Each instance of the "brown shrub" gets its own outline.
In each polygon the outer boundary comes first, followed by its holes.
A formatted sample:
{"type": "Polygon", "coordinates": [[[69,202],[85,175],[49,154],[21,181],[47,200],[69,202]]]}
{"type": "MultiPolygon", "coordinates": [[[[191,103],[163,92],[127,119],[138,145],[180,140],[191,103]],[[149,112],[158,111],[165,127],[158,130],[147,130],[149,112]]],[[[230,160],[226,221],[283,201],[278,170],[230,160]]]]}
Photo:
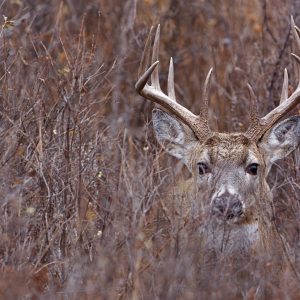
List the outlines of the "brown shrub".
{"type": "MultiPolygon", "coordinates": [[[[151,104],[140,99],[134,91],[137,70],[145,39],[150,25],[161,23],[162,29],[160,57],[162,68],[162,81],[165,86],[168,57],[173,56],[175,64],[176,91],[181,103],[196,112],[200,108],[198,100],[207,71],[213,65],[215,74],[211,95],[210,118],[213,128],[220,130],[240,130],[247,126],[247,109],[249,102],[245,82],[250,82],[258,96],[261,114],[278,104],[284,66],[288,67],[293,87],[297,79],[290,60],[289,15],[294,15],[296,23],[300,24],[298,1],[190,1],[178,0],[116,1],[112,0],[48,1],[33,0],[28,1],[2,1],[0,5],[2,16],[0,35],[0,137],[1,160],[0,177],[1,220],[0,225],[0,251],[1,265],[0,290],[2,298],[109,299],[167,299],[232,298],[236,291],[236,285],[224,270],[215,274],[207,274],[209,284],[205,286],[199,282],[199,239],[196,228],[199,220],[190,220],[190,226],[173,229],[172,235],[166,239],[157,231],[155,243],[164,247],[163,255],[154,254],[152,241],[143,241],[142,225],[149,208],[163,201],[166,189],[180,178],[188,178],[187,172],[181,164],[162,153],[153,138],[151,126],[151,104]]],[[[278,228],[288,239],[294,252],[299,253],[299,151],[294,156],[281,163],[270,179],[275,195],[278,228]]],[[[279,299],[284,294],[292,299],[297,297],[298,289],[288,287],[280,292],[274,287],[279,299]]],[[[175,214],[170,216],[174,224],[179,223],[181,216],[175,214]]],[[[287,274],[287,283],[293,275],[287,274]]]]}

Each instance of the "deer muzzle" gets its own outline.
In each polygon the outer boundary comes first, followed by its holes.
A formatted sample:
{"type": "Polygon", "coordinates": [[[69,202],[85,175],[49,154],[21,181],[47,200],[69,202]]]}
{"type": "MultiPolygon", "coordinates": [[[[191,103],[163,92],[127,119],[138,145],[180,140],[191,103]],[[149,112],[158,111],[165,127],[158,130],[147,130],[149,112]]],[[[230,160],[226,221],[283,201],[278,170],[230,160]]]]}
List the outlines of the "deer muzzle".
{"type": "Polygon", "coordinates": [[[213,200],[212,207],[212,211],[213,215],[224,220],[229,220],[241,217],[244,214],[242,201],[240,200],[238,195],[233,195],[227,192],[217,197],[213,200]]]}

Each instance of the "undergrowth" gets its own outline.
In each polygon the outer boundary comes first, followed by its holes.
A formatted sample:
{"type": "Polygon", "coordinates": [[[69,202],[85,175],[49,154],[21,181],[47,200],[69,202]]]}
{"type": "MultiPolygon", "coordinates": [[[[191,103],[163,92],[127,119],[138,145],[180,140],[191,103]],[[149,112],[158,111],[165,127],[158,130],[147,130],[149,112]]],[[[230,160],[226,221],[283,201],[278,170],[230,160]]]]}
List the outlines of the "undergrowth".
{"type": "MultiPolygon", "coordinates": [[[[298,79],[291,60],[290,15],[294,15],[296,24],[300,24],[298,1],[208,1],[160,0],[135,1],[98,0],[4,1],[0,3],[1,26],[0,35],[0,194],[1,205],[0,236],[0,294],[2,299],[231,299],[235,293],[236,284],[221,266],[217,274],[206,274],[208,280],[205,285],[199,280],[201,271],[198,228],[202,221],[196,216],[191,217],[185,227],[181,227],[182,216],[169,211],[173,226],[166,234],[158,230],[151,241],[146,239],[143,227],[152,207],[165,204],[167,191],[189,177],[187,170],[177,161],[167,156],[154,140],[151,122],[152,104],[138,96],[134,89],[139,62],[150,26],[160,23],[162,28],[160,53],[162,82],[165,88],[168,61],[170,56],[174,58],[176,90],[180,103],[195,112],[199,111],[202,86],[209,67],[214,66],[214,76],[210,99],[210,121],[213,128],[220,131],[238,131],[247,128],[249,99],[245,83],[250,82],[258,97],[260,113],[264,114],[278,104],[284,68],[289,69],[291,89],[295,86],[298,79]]],[[[284,234],[295,254],[300,245],[299,232],[299,151],[274,168],[269,180],[275,197],[276,223],[279,231],[284,234]]],[[[274,287],[279,299],[284,294],[288,299],[297,298],[297,290],[290,288],[279,291],[274,287]]]]}

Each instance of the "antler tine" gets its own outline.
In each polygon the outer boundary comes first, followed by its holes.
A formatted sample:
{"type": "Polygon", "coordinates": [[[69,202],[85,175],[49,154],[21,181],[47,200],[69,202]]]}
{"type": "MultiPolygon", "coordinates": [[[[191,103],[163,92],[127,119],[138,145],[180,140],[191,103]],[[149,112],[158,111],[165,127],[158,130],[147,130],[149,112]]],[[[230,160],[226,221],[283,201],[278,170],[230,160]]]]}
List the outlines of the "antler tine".
{"type": "MultiPolygon", "coordinates": [[[[300,35],[300,30],[298,26],[294,25],[295,30],[299,33],[297,34],[300,35]]],[[[293,18],[292,16],[291,18],[293,18]]]]}
{"type": "Polygon", "coordinates": [[[292,15],[291,18],[291,26],[294,38],[295,38],[296,45],[298,50],[300,50],[300,42],[299,37],[300,29],[296,26],[292,15]]]}
{"type": "Polygon", "coordinates": [[[138,72],[138,78],[140,78],[142,74],[146,71],[148,66],[149,66],[150,60],[151,47],[152,39],[152,33],[154,28],[155,27],[151,26],[146,42],[142,56],[142,57],[138,72]]]}
{"type": "Polygon", "coordinates": [[[297,63],[300,63],[300,57],[293,53],[291,53],[291,56],[295,58],[297,63]]]}
{"type": "Polygon", "coordinates": [[[203,103],[203,107],[200,113],[201,117],[205,119],[202,121],[208,122],[208,113],[209,97],[209,93],[210,81],[211,75],[213,71],[213,68],[211,68],[208,73],[205,80],[203,90],[203,100],[202,98],[203,103]]]}
{"type": "Polygon", "coordinates": [[[204,84],[203,89],[202,99],[201,108],[198,118],[199,118],[198,123],[199,121],[199,127],[201,127],[201,131],[202,131],[204,135],[208,135],[210,131],[210,130],[208,122],[208,112],[209,98],[209,94],[210,80],[213,69],[214,68],[211,68],[208,73],[205,80],[204,84]]]}
{"type": "Polygon", "coordinates": [[[286,67],[284,70],[284,78],[283,82],[281,95],[280,100],[280,104],[288,98],[288,73],[286,67]]]}
{"type": "MultiPolygon", "coordinates": [[[[295,60],[297,65],[296,69],[297,67],[297,75],[299,79],[300,77],[300,57],[297,55],[293,53],[291,53],[291,55],[295,60]]],[[[300,80],[298,83],[298,87],[300,84],[300,80]]]]}
{"type": "MultiPolygon", "coordinates": [[[[288,78],[287,73],[285,70],[283,86],[280,102],[280,105],[267,114],[267,115],[259,120],[256,126],[251,124],[249,128],[246,133],[247,136],[256,142],[258,142],[266,131],[270,129],[276,122],[290,111],[300,103],[300,78],[298,78],[298,83],[297,87],[293,93],[288,98],[288,78]]],[[[300,30],[296,27],[292,16],[291,19],[292,30],[297,47],[300,52],[300,40],[298,32],[300,32],[300,30]]],[[[300,75],[299,72],[300,58],[296,54],[292,54],[293,57],[295,57],[298,64],[298,76],[300,75]]]]}
{"type": "Polygon", "coordinates": [[[257,98],[253,90],[252,86],[248,83],[247,82],[247,86],[250,97],[250,104],[251,102],[250,109],[250,118],[251,124],[256,124],[256,126],[259,120],[258,113],[258,111],[257,98]]]}
{"type": "Polygon", "coordinates": [[[174,100],[176,102],[175,90],[174,83],[174,69],[173,60],[171,56],[170,61],[169,67],[168,80],[168,96],[174,100]]]}
{"type": "MultiPolygon", "coordinates": [[[[153,49],[152,58],[152,63],[154,63],[156,61],[158,61],[159,53],[159,47],[160,29],[160,25],[158,25],[157,28],[155,36],[153,49]]],[[[158,68],[155,68],[152,74],[151,79],[151,85],[155,88],[161,90],[159,80],[159,75],[158,68]]]]}
{"type": "MultiPolygon", "coordinates": [[[[300,41],[299,37],[300,33],[300,29],[296,26],[292,15],[291,18],[291,26],[293,35],[296,45],[297,50],[300,51],[300,41]]],[[[300,60],[299,56],[293,53],[291,53],[292,57],[294,57],[297,63],[297,67],[296,65],[297,71],[297,75],[299,79],[300,77],[300,65],[299,67],[300,60]]],[[[300,82],[299,83],[300,85],[300,82]]]]}
{"type": "Polygon", "coordinates": [[[208,108],[209,98],[209,93],[210,81],[211,75],[213,71],[213,67],[212,69],[211,67],[206,77],[204,85],[203,96],[204,106],[205,104],[206,108],[208,108]]]}

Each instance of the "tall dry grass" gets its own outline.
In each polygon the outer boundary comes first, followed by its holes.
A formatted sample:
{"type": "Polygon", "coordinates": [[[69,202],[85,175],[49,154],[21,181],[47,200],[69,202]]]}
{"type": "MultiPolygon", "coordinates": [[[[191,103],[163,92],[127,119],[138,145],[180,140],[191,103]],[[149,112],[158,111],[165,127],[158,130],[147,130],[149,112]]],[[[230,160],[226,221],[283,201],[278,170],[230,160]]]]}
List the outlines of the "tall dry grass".
{"type": "MultiPolygon", "coordinates": [[[[215,273],[206,275],[199,259],[199,245],[202,241],[197,232],[201,222],[195,215],[183,229],[181,215],[169,214],[172,221],[167,236],[158,230],[151,241],[144,239],[143,226],[150,208],[164,202],[166,190],[188,174],[181,164],[165,155],[154,140],[151,125],[152,104],[141,99],[133,89],[145,39],[150,26],[160,23],[162,28],[160,53],[162,81],[165,86],[169,56],[174,56],[176,92],[182,104],[197,112],[204,79],[209,68],[214,67],[214,79],[211,93],[210,116],[211,125],[215,130],[232,131],[244,129],[247,125],[249,99],[246,90],[246,82],[250,82],[258,96],[261,115],[278,104],[284,67],[288,68],[293,88],[297,80],[290,57],[291,47],[289,15],[294,15],[296,24],[300,24],[300,1],[214,1],[155,0],[139,1],[90,0],[12,1],[3,0],[0,4],[1,25],[0,34],[0,163],[1,218],[0,223],[0,296],[4,299],[230,299],[236,294],[238,284],[230,279],[230,273],[219,264],[220,269],[215,273]]],[[[274,168],[269,180],[275,195],[276,219],[277,229],[285,235],[295,253],[299,254],[299,151],[274,168]]],[[[278,298],[297,299],[298,291],[290,287],[280,290],[271,286],[278,298]]],[[[258,269],[256,277],[263,276],[258,269]]]]}

